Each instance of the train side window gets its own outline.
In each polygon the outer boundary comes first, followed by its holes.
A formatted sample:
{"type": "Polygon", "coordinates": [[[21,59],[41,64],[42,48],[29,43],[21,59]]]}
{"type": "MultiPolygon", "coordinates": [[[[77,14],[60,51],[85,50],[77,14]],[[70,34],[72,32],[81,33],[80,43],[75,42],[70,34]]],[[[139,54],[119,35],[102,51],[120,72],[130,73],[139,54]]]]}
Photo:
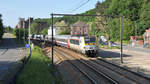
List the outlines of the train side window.
{"type": "Polygon", "coordinates": [[[79,45],[79,42],[81,41],[77,40],[70,40],[70,43],[73,44],[79,45]]]}
{"type": "Polygon", "coordinates": [[[79,45],[79,40],[75,40],[75,44],[78,45],[79,45]]]}
{"type": "Polygon", "coordinates": [[[74,40],[70,40],[70,43],[73,44],[74,44],[74,40]]]}
{"type": "Polygon", "coordinates": [[[76,40],[76,44],[79,45],[79,40],[76,40]]]}

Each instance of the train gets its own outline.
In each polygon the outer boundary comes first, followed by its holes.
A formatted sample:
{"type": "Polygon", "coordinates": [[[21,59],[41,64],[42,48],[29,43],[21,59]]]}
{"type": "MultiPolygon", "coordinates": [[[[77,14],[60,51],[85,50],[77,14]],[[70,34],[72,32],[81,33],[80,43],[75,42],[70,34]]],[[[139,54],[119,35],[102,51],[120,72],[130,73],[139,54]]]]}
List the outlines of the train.
{"type": "MultiPolygon", "coordinates": [[[[96,37],[94,36],[80,36],[64,35],[55,35],[53,41],[53,43],[57,46],[61,46],[74,50],[83,54],[85,54],[89,56],[96,55],[98,51],[98,41],[96,37]]],[[[33,35],[32,34],[31,39],[42,41],[50,41],[50,42],[52,41],[51,36],[47,35],[33,35]]]]}

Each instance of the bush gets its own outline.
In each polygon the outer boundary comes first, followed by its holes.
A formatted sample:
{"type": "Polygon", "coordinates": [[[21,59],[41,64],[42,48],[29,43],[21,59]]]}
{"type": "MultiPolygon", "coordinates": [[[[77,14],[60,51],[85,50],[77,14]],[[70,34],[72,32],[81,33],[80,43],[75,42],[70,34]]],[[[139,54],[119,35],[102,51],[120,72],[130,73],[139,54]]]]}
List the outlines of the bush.
{"type": "Polygon", "coordinates": [[[16,35],[17,39],[23,39],[24,35],[24,31],[25,31],[25,37],[27,40],[28,34],[28,30],[25,30],[23,28],[17,29],[17,28],[13,30],[13,34],[16,35]]]}

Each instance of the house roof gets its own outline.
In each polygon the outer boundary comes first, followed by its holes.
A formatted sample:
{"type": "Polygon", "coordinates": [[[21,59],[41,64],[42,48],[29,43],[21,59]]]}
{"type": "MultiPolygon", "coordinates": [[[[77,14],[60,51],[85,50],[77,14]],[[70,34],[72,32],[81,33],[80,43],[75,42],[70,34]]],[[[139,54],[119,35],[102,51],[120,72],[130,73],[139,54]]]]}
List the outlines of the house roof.
{"type": "Polygon", "coordinates": [[[89,26],[89,25],[84,23],[84,22],[79,21],[74,24],[71,26],[89,26]]]}

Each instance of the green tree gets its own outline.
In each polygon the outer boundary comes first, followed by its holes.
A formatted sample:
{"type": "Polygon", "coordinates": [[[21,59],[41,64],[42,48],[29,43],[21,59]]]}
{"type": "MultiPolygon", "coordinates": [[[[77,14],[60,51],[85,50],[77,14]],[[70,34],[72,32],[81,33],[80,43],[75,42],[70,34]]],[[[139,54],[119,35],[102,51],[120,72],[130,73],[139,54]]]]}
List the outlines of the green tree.
{"type": "Polygon", "coordinates": [[[150,28],[150,11],[149,6],[150,8],[150,1],[149,3],[147,2],[146,4],[146,1],[141,9],[140,18],[140,20],[138,22],[138,35],[142,35],[145,31],[146,29],[150,28]]]}
{"type": "Polygon", "coordinates": [[[0,38],[1,40],[4,33],[4,29],[1,17],[3,16],[0,14],[0,38]]]}
{"type": "Polygon", "coordinates": [[[39,33],[43,35],[49,34],[48,33],[48,31],[49,27],[45,27],[47,28],[43,28],[43,30],[39,33]]]}
{"type": "Polygon", "coordinates": [[[25,33],[25,37],[27,40],[28,34],[28,30],[25,30],[22,28],[19,29],[17,28],[13,30],[13,33],[16,35],[17,39],[21,39],[19,40],[23,39],[24,35],[24,31],[25,33]]]}
{"type": "MultiPolygon", "coordinates": [[[[120,40],[120,28],[121,30],[120,18],[116,18],[111,20],[110,21],[108,25],[110,30],[111,30],[110,34],[111,38],[111,40],[116,41],[116,40],[120,40]]],[[[135,28],[132,21],[129,19],[124,18],[123,23],[123,40],[129,40],[130,38],[130,36],[134,35],[135,28]]]]}
{"type": "Polygon", "coordinates": [[[56,22],[55,25],[58,29],[56,30],[58,30],[58,34],[62,35],[63,34],[70,34],[70,30],[68,26],[65,22],[66,21],[62,21],[60,22],[56,22]]]}
{"type": "Polygon", "coordinates": [[[38,24],[35,22],[34,21],[31,25],[31,34],[37,34],[38,32],[38,24]]]}
{"type": "Polygon", "coordinates": [[[4,27],[5,32],[12,33],[13,29],[9,26],[5,26],[7,27],[4,27]]]}

